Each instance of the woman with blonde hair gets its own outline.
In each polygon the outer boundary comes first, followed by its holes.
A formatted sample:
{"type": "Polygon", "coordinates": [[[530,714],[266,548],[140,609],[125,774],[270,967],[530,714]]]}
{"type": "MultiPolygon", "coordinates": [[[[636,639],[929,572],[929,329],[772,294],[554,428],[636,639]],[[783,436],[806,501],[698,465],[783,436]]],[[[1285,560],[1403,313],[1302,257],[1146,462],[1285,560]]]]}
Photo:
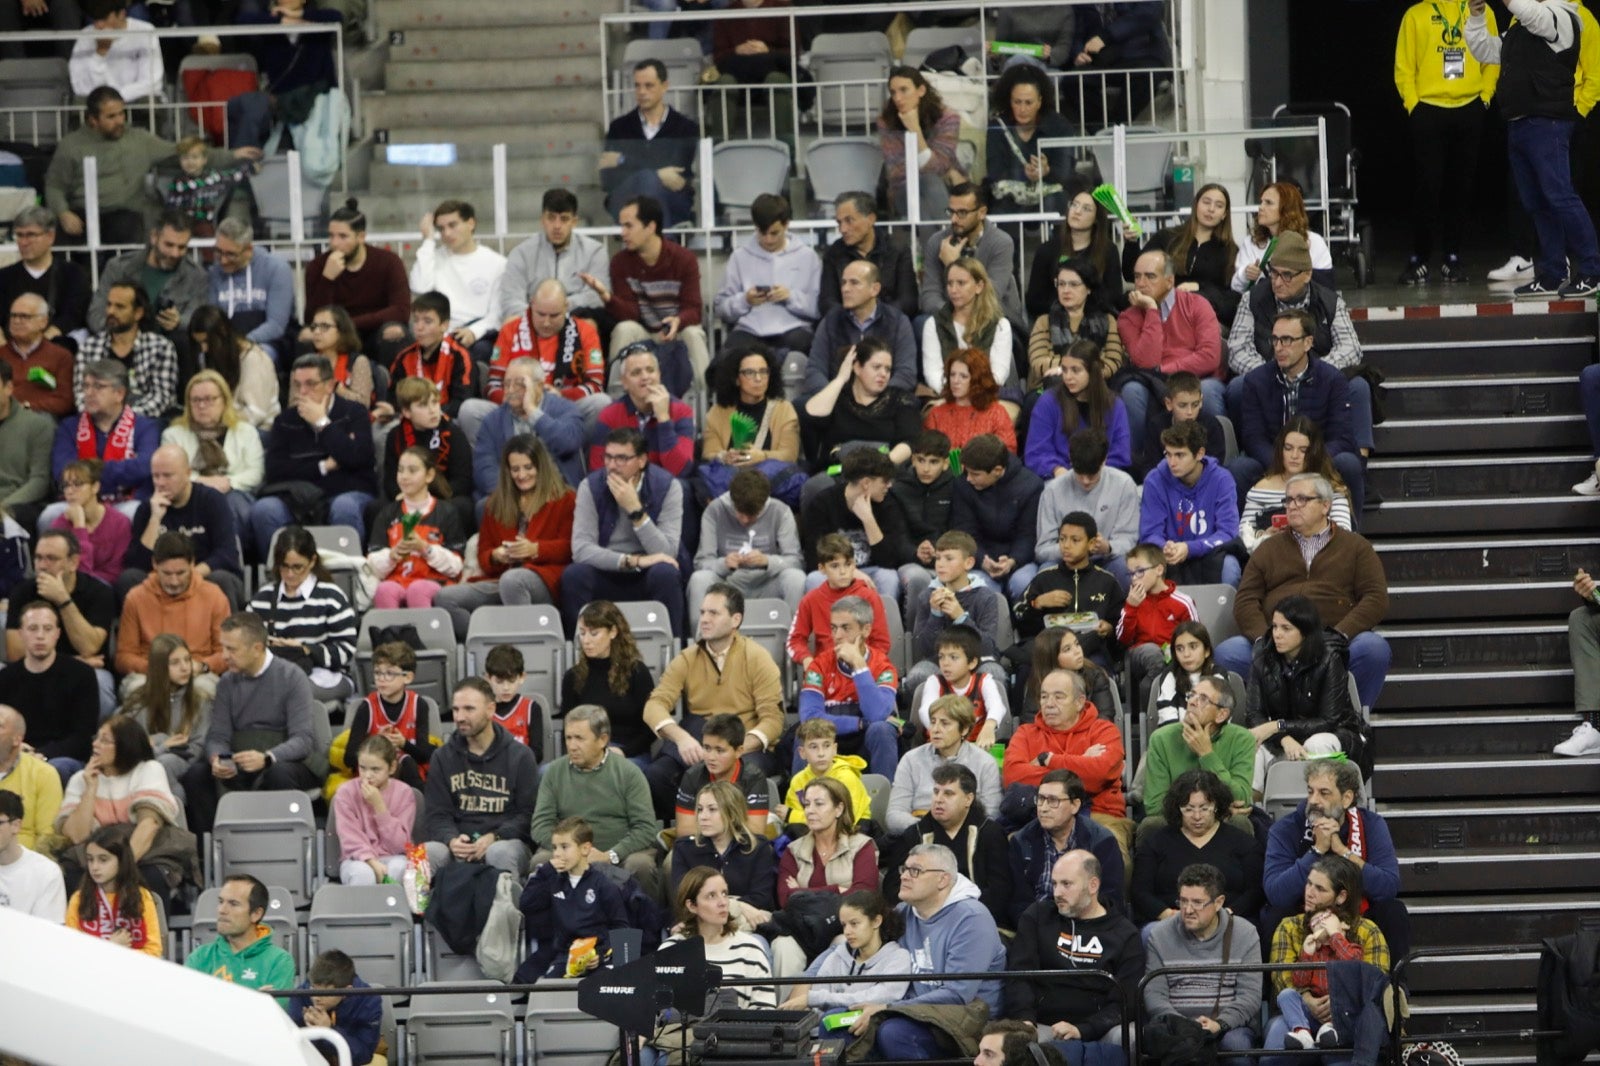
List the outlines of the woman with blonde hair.
{"type": "Polygon", "coordinates": [[[719,870],[727,881],[742,928],[753,929],[771,919],[776,903],[777,861],[769,841],[750,832],[746,797],[731,781],[713,781],[701,787],[695,799],[695,833],[677,838],[670,857],[672,883],[675,889],[687,871],[704,866],[719,870]]]}
{"type": "Polygon", "coordinates": [[[162,433],[162,443],[181,447],[189,457],[193,480],[221,492],[234,516],[236,528],[242,531],[249,529],[249,516],[255,492],[264,481],[264,449],[258,429],[242,417],[234,396],[223,375],[213,368],[197,372],[185,385],[182,411],[162,433]]]}
{"type": "Polygon", "coordinates": [[[936,395],[944,389],[944,363],[956,351],[975,348],[988,353],[991,372],[997,385],[1004,385],[1011,376],[1013,357],[1011,326],[1002,311],[998,296],[982,263],[974,257],[964,256],[948,266],[945,272],[946,303],[924,323],[921,341],[924,382],[936,395]]]}

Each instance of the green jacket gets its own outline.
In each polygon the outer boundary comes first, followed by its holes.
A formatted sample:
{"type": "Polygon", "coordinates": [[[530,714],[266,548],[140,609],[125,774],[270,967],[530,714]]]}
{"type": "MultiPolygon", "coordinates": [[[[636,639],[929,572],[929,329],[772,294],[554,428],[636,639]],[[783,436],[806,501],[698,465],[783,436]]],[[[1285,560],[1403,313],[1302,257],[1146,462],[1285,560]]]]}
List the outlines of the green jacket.
{"type": "Polygon", "coordinates": [[[593,771],[574,770],[569,757],[561,757],[546,768],[539,784],[537,800],[531,823],[531,834],[535,848],[548,847],[555,824],[563,818],[581,814],[593,829],[595,847],[602,852],[615,850],[620,858],[653,846],[661,826],[654,813],[649,787],[642,771],[626,758],[610,750],[601,765],[593,771]]]}
{"type": "MultiPolygon", "coordinates": [[[[186,958],[185,966],[221,979],[253,989],[292,989],[295,983],[295,966],[291,955],[273,942],[271,931],[264,923],[257,927],[258,938],[239,952],[234,952],[224,937],[219,937],[199,947],[186,958]]],[[[279,1000],[285,1007],[288,1000],[279,1000]]]]}
{"type": "MultiPolygon", "coordinates": [[[[1225,723],[1213,741],[1211,753],[1203,757],[1196,756],[1185,742],[1181,725],[1170,724],[1153,731],[1147,747],[1144,798],[1146,812],[1157,816],[1172,781],[1185,772],[1194,769],[1204,769],[1217,774],[1231,790],[1236,800],[1249,803],[1252,799],[1252,788],[1257,742],[1249,730],[1230,721],[1225,723]]],[[[1227,819],[1227,812],[1218,812],[1219,821],[1227,819]]]]}

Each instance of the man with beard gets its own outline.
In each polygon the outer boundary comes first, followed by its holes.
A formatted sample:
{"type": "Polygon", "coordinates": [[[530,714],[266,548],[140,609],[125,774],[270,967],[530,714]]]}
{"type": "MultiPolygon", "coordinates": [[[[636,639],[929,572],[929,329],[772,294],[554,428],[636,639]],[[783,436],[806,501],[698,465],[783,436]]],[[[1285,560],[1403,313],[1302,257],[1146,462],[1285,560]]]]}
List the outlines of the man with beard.
{"type": "MultiPolygon", "coordinates": [[[[75,395],[78,408],[87,412],[88,367],[101,360],[115,361],[126,367],[129,384],[128,405],[139,415],[159,420],[165,411],[175,405],[180,374],[176,349],[169,339],[146,328],[152,317],[150,304],[145,289],[136,282],[113,283],[107,288],[105,307],[101,313],[104,331],[92,334],[82,345],[77,364],[75,395]]],[[[158,324],[165,316],[168,320],[177,312],[170,308],[155,317],[158,324]]]]}
{"type": "Polygon", "coordinates": [[[103,271],[88,312],[88,326],[92,332],[107,329],[106,315],[109,291],[115,285],[131,285],[141,288],[156,312],[144,328],[158,329],[171,338],[181,337],[194,311],[209,302],[210,285],[206,272],[188,257],[193,225],[182,213],[165,210],[150,231],[145,250],[126,252],[109,261],[103,271]]]}
{"type": "Polygon", "coordinates": [[[1281,919],[1300,910],[1306,878],[1317,858],[1330,853],[1349,859],[1361,869],[1364,913],[1381,928],[1395,958],[1403,957],[1409,949],[1409,916],[1399,898],[1400,872],[1390,831],[1381,815],[1361,805],[1361,770],[1351,761],[1312,760],[1306,766],[1307,799],[1272,825],[1266,849],[1263,883],[1267,901],[1258,923],[1260,930],[1274,930],[1281,919]]]}
{"type": "Polygon", "coordinates": [[[950,188],[948,210],[949,226],[928,236],[923,255],[924,270],[919,295],[919,310],[924,315],[933,315],[946,303],[945,278],[946,268],[964,256],[976,258],[983,264],[1005,316],[1019,329],[1026,325],[1015,275],[1015,246],[1012,237],[999,228],[985,226],[988,208],[986,192],[977,184],[965,183],[950,188]]]}

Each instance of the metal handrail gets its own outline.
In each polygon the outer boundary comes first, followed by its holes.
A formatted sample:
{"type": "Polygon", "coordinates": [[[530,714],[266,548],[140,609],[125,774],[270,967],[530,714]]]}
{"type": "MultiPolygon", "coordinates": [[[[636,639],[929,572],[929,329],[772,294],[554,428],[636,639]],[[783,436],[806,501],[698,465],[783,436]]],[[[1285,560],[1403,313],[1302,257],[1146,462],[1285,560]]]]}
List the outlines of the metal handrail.
{"type": "MultiPolygon", "coordinates": [[[[1477,956],[1508,956],[1541,952],[1544,946],[1539,943],[1514,943],[1464,947],[1415,948],[1391,965],[1391,982],[1403,986],[1406,971],[1413,963],[1425,960],[1458,958],[1477,956]]],[[[1475,1041],[1514,1039],[1523,1042],[1560,1036],[1562,1031],[1524,1027],[1515,1029],[1465,1031],[1448,1033],[1449,1039],[1475,1041]]],[[[1391,1044],[1398,1049],[1402,1018],[1397,1010],[1391,1032],[1391,1044]]]]}

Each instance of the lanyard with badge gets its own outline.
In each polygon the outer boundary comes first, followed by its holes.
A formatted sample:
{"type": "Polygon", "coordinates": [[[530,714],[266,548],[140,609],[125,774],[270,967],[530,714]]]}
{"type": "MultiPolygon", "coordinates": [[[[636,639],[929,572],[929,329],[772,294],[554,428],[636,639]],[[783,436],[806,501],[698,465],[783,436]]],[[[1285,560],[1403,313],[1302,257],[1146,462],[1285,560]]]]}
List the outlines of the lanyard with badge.
{"type": "Polygon", "coordinates": [[[1441,34],[1442,42],[1441,52],[1443,65],[1443,76],[1447,81],[1465,78],[1465,51],[1461,46],[1463,40],[1462,27],[1465,16],[1465,0],[1458,2],[1458,20],[1452,25],[1445,16],[1436,2],[1431,5],[1442,26],[1441,34]]]}

